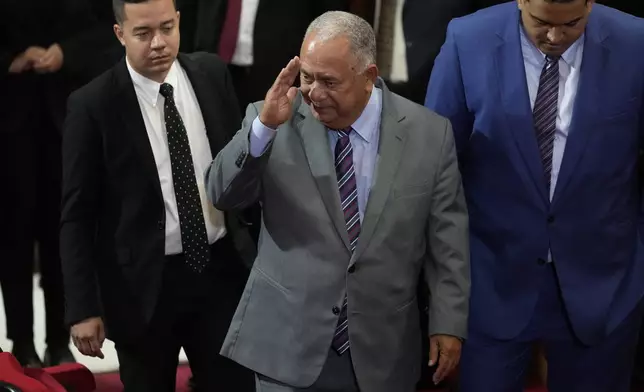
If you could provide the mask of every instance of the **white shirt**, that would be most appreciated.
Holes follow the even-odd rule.
[[[256,16],[259,4],[259,0],[242,0],[242,6],[239,25],[239,29],[236,47],[235,51],[231,60],[232,64],[240,66],[248,66],[252,65],[254,60],[253,53],[253,38]]]
[[[165,99],[160,93],[160,84],[137,73],[130,65],[128,60],[127,65],[133,82],[157,168],[165,207],[166,225],[165,255],[170,255],[182,253],[182,246],[178,211],[171,170],[171,163],[164,117],[164,107]],[[178,61],[175,61],[164,82],[171,84],[174,89],[174,100],[185,125],[192,155],[196,178],[201,200],[209,243],[213,243],[224,236],[226,232],[224,217],[223,213],[217,210],[209,203],[206,195],[204,181],[204,174],[212,160],[212,155],[201,110],[190,81]]]

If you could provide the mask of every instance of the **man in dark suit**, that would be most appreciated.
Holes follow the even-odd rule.
[[[460,371],[461,391],[520,391],[533,342],[542,343],[548,363],[548,387],[550,391],[624,392],[630,390],[630,376],[642,313],[644,261],[642,250],[642,202],[638,172],[639,151],[644,143],[644,56],[644,20],[587,0],[523,0],[502,4],[453,21],[448,29],[447,39],[435,63],[425,105],[452,121],[469,210],[472,277],[471,318]]]
[[[248,247],[250,239],[233,215],[215,210],[206,200],[203,172],[216,154],[234,134],[240,122],[239,108],[225,64],[215,56],[206,54],[179,55],[179,17],[172,0],[114,0],[115,33],[126,49],[126,58],[110,70],[71,96],[63,141],[63,192],[61,234],[61,249],[67,299],[67,320],[72,326],[72,341],[83,355],[102,357],[101,346],[106,336],[115,342],[125,391],[174,391],[176,369],[180,348],[184,348],[197,383],[205,391],[214,391],[222,384],[235,391],[250,391],[253,387],[253,375],[218,353],[248,275],[237,248],[254,253]]]
[[[62,124],[65,113],[65,102],[69,93],[102,72],[110,65],[111,54],[120,47],[109,30],[112,20],[109,4],[79,0],[61,0],[42,2],[22,2],[10,0],[2,4],[4,18],[0,22],[0,139],[0,181],[3,185],[0,201],[0,217],[7,229],[0,240],[2,251],[0,266],[0,277],[6,314],[8,338],[13,341],[12,352],[23,366],[36,367],[43,365],[34,347],[33,334],[33,300],[34,244],[38,241],[40,276],[40,284],[44,292],[46,316],[46,350],[44,360],[46,367],[74,360],[69,348],[69,333],[64,322],[64,300],[58,241],[60,197],[60,151]]]

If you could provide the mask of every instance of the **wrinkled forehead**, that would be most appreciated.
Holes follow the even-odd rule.
[[[313,35],[306,37],[302,45],[300,55],[301,65],[301,69],[303,73],[313,74],[318,73],[345,74],[349,72],[356,72],[358,63],[356,55],[351,50],[351,46],[348,40],[343,37],[339,37],[326,39]]]

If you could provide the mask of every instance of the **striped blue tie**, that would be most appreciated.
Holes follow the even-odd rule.
[[[534,106],[533,113],[534,124],[538,145],[543,166],[547,189],[550,190],[553,155],[553,150],[556,127],[556,122],[558,107],[559,73],[558,58],[546,57],[546,63],[542,71],[539,84],[538,91]]]
[[[353,161],[353,152],[349,137],[352,128],[337,131],[339,138],[335,147],[335,166],[341,202],[347,229],[351,250],[354,253],[357,244],[361,228],[358,204],[356,179]],[[338,322],[332,344],[333,349],[340,355],[349,350],[349,340],[347,310],[347,298],[345,295]]]

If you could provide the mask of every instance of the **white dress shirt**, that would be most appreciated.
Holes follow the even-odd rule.
[[[242,6],[239,24],[239,29],[236,47],[231,62],[232,64],[240,66],[248,66],[252,65],[254,60],[253,53],[253,39],[256,16],[259,4],[259,0],[242,0]]]
[[[182,246],[178,211],[172,178],[171,163],[164,117],[164,105],[165,99],[160,93],[160,84],[137,73],[127,61],[128,70],[131,76],[144,121],[157,169],[164,201],[166,216],[166,231],[165,254],[170,255],[182,253]],[[226,232],[224,217],[223,213],[215,209],[208,201],[205,190],[204,180],[204,174],[212,160],[212,155],[201,110],[190,81],[178,61],[175,61],[164,82],[173,86],[175,103],[185,125],[192,154],[196,180],[200,195],[209,243],[213,243],[224,236]]]

